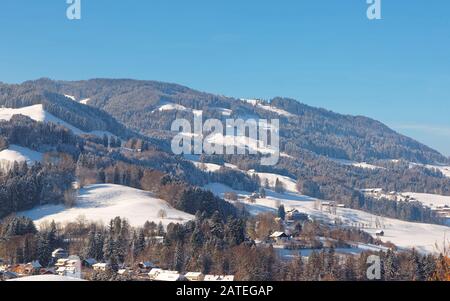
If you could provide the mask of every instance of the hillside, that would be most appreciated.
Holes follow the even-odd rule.
[[[341,115],[324,109],[316,108],[300,103],[292,99],[276,98],[269,103],[256,100],[251,101],[231,98],[196,91],[180,85],[150,81],[99,79],[70,82],[42,79],[17,85],[0,88],[0,103],[5,90],[15,95],[19,91],[31,98],[29,90],[47,91],[51,94],[56,94],[77,105],[81,101],[91,107],[102,109],[129,127],[144,134],[163,135],[160,131],[167,132],[174,118],[192,116],[193,110],[202,110],[205,117],[225,118],[232,117],[281,118],[281,149],[299,148],[332,158],[369,162],[378,159],[401,159],[421,163],[445,163],[449,159],[434,150],[412,139],[399,134],[379,122],[369,118],[358,116]]]
[[[164,201],[155,197],[150,193],[124,186],[109,184],[101,184],[97,185],[92,185],[80,190],[75,207],[69,209],[64,207],[64,205],[48,205],[35,208],[18,214],[28,217],[34,220],[37,225],[44,223],[53,221],[64,224],[69,222],[73,222],[80,217],[84,217],[89,221],[107,223],[112,219],[118,216],[127,219],[132,226],[141,227],[147,221],[161,222],[165,225],[173,223],[185,222],[194,218],[192,216],[172,208]],[[165,213],[164,217],[159,216],[161,209]]]

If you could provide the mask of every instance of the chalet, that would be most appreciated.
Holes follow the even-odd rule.
[[[177,281],[183,281],[186,279],[182,274],[176,273],[162,273],[157,276],[156,277],[154,281],[174,282]]]
[[[152,262],[148,261],[144,261],[146,262],[140,262],[138,265],[138,266],[140,269],[149,271],[154,268],[156,268],[156,264],[155,266]]]
[[[130,274],[130,270],[125,268],[126,269],[119,269],[117,273],[119,275],[128,275]]]
[[[182,281],[186,278],[177,271],[173,271],[165,270],[157,268],[153,268],[148,274],[149,277],[151,281]]]
[[[70,257],[67,251],[61,248],[58,248],[52,252],[52,258],[54,258],[56,260],[66,258]]]
[[[91,267],[98,262],[93,258],[89,258],[84,260],[83,259],[82,265],[86,267]]]
[[[221,281],[230,282],[234,281],[234,276],[232,275],[207,275],[204,277],[204,281],[214,282],[217,281]]]
[[[94,270],[94,271],[98,271],[102,272],[106,271],[109,266],[109,264],[107,263],[97,263],[92,266]]]
[[[289,238],[289,237],[286,233],[282,232],[275,232],[269,237],[273,240],[278,243],[282,243],[287,241]]]
[[[189,281],[202,281],[204,279],[204,275],[200,272],[189,272],[185,274],[185,278]]]
[[[382,230],[377,230],[379,231],[375,231],[377,232],[375,233],[377,237],[381,237],[385,236],[385,232]]]
[[[289,221],[304,221],[308,220],[308,215],[304,213],[302,213],[296,209],[291,209],[293,210],[288,210],[286,213],[286,219]]]
[[[4,280],[8,280],[15,279],[19,277],[19,275],[11,271],[0,271],[0,279]]]

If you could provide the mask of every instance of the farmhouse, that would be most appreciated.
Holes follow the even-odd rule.
[[[185,278],[189,281],[202,281],[204,279],[204,275],[200,272],[189,272],[185,274]]]
[[[109,264],[107,263],[97,263],[92,266],[94,270],[95,271],[99,271],[103,272],[106,271],[109,266]]]
[[[67,251],[61,248],[59,248],[55,250],[52,253],[52,258],[57,259],[55,260],[65,258],[69,257],[69,255]]]
[[[376,230],[376,236],[381,237],[383,237],[385,234],[386,233],[382,230],[378,230],[377,232]]]
[[[232,275],[207,275],[204,277],[204,281],[225,281],[229,282],[234,281],[234,276]]]

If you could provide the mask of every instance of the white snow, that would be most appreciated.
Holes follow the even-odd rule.
[[[275,107],[261,100],[257,99],[247,99],[241,98],[240,100],[247,103],[258,107],[267,111],[273,112],[281,116],[290,117],[294,116],[294,114],[292,114],[286,111]]]
[[[8,108],[0,108],[0,120],[4,120],[8,121],[15,115],[22,115],[27,116],[32,119],[38,122],[54,123],[64,127],[70,130],[77,135],[95,135],[103,138],[103,134],[107,134],[108,136],[112,136],[112,134],[108,132],[102,131],[98,131],[86,132],[79,129],[64,121],[48,112],[44,110],[42,104],[39,104],[31,106],[16,109]]]
[[[277,108],[273,106],[269,105],[258,104],[257,106],[265,110],[273,112],[281,116],[290,117],[294,116],[294,115],[284,110]]]
[[[378,166],[373,165],[365,162],[358,162],[344,159],[328,158],[330,160],[334,162],[342,165],[353,166],[359,168],[374,170],[379,169],[385,169],[385,168]]]
[[[112,219],[118,216],[127,219],[132,226],[143,226],[146,221],[153,221],[157,223],[161,222],[166,226],[171,223],[184,223],[194,218],[192,215],[182,212],[171,207],[163,200],[157,198],[152,193],[120,185],[106,184],[96,184],[81,189],[74,208],[65,208],[64,205],[47,205],[38,207],[18,214],[28,217],[34,220],[37,225],[54,221],[62,224],[75,221],[78,217],[84,217],[86,220],[106,224]],[[162,219],[159,215],[160,210],[164,210],[167,216]]]
[[[222,114],[224,116],[231,116],[233,112],[233,111],[229,109],[221,108],[218,107],[213,109],[216,110]]]
[[[64,94],[65,97],[71,99],[72,101],[76,101],[76,98],[74,96],[70,95]]]
[[[205,138],[208,143],[213,144],[225,146],[232,146],[241,147],[253,152],[259,152],[262,154],[275,154],[278,150],[269,146],[261,145],[260,141],[244,136],[234,136],[224,135],[219,133],[215,133]]]
[[[181,111],[190,112],[194,114],[195,116],[199,116],[204,113],[203,112],[202,110],[197,110],[185,107],[185,106],[177,104],[171,103],[165,103],[158,108],[154,110],[153,109],[153,113],[159,111],[159,112],[174,111]]]

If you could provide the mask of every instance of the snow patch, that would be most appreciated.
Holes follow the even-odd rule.
[[[9,121],[15,115],[23,115],[28,117],[38,122],[53,123],[64,127],[72,131],[76,135],[94,135],[99,137],[103,137],[103,134],[107,134],[109,136],[114,136],[110,132],[102,131],[98,131],[86,132],[79,129],[46,111],[44,109],[42,104],[39,104],[31,106],[16,109],[8,108],[0,108],[0,120]]]

